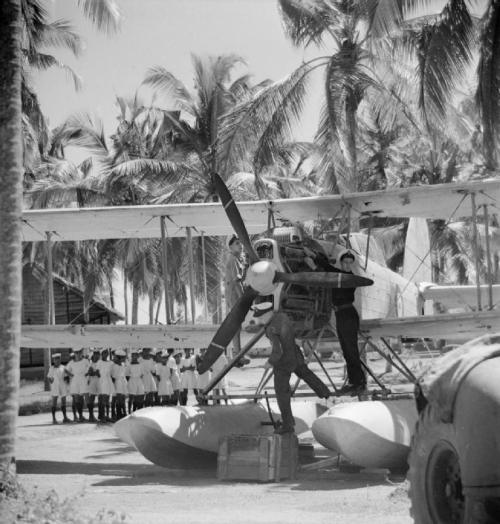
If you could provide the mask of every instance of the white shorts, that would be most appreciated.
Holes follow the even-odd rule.
[[[144,395],[144,386],[141,378],[139,377],[131,377],[128,382],[128,393],[131,395],[140,395],[140,396]]]
[[[173,389],[172,384],[170,380],[160,380],[158,387],[158,395],[161,396],[167,396],[172,395],[174,390]]]
[[[128,391],[126,378],[124,377],[120,377],[122,378],[117,378],[114,385],[115,389],[115,394],[127,395]]]
[[[100,396],[101,395],[107,395],[109,396],[114,394],[115,389],[112,381],[110,377],[106,377],[108,378],[99,378],[98,391]]]
[[[88,388],[87,377],[75,376],[70,379],[70,395],[83,395],[88,393]]]
[[[51,395],[53,397],[66,397],[68,394],[68,387],[66,383],[64,382],[60,382],[58,383],[54,382],[50,385]]]
[[[171,376],[171,381],[173,390],[175,391],[180,389],[181,383],[178,373],[173,373]]]
[[[89,379],[88,386],[88,393],[91,395],[98,395],[99,393],[99,377],[94,376]]]
[[[181,389],[197,389],[197,382],[196,377],[193,371],[187,371],[182,373],[181,380]]]
[[[152,374],[150,373],[146,373],[143,377],[142,379],[145,393],[157,392],[156,382]]]

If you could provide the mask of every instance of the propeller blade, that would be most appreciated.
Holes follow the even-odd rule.
[[[197,363],[197,369],[200,374],[206,372],[216,361],[239,330],[257,294],[253,289],[248,287],[226,317],[213,338],[204,355]]]
[[[226,213],[236,234],[243,245],[251,263],[259,262],[259,258],[254,249],[250,240],[247,230],[240,213],[226,185],[222,179],[217,173],[212,173],[212,182],[223,205]]]
[[[358,287],[369,286],[374,283],[371,279],[352,274],[336,272],[304,272],[290,273],[276,272],[274,282],[280,282],[289,283],[307,286],[334,288],[354,288]]]

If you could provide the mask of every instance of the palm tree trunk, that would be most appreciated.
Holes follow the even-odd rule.
[[[163,291],[160,289],[157,305],[155,316],[155,324],[158,324],[159,322],[159,316],[161,307],[163,300]]]
[[[184,287],[183,301],[184,313],[184,323],[187,323],[188,321],[188,315],[187,296],[187,290],[185,285]]]
[[[114,309],[115,307],[114,292],[112,278],[111,274],[107,274],[108,287],[109,291],[110,306]]]
[[[154,293],[152,289],[150,289],[148,294],[149,296],[149,324],[152,325],[154,324],[154,312],[155,312],[154,308],[155,304],[155,300]]]
[[[129,322],[129,311],[128,298],[128,280],[125,271],[123,273],[123,278],[124,286],[123,290],[124,296],[124,300],[125,320],[126,326]]]
[[[137,283],[133,281],[132,290],[132,314],[131,323],[135,325],[136,324],[138,323],[138,316],[139,294],[139,287]]]
[[[0,180],[0,371],[0,491],[15,469],[15,434],[18,405],[20,342],[21,333],[22,285],[21,259],[22,249],[21,221],[22,207],[22,174],[21,99],[21,19],[20,0],[3,0],[0,4]]]

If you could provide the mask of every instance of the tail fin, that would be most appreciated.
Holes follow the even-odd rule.
[[[427,283],[432,282],[432,263],[430,251],[430,238],[428,225],[426,218],[418,218],[412,217],[409,222],[406,236],[404,256],[402,276],[416,284]],[[425,306],[425,314],[432,314],[433,310],[433,306],[432,301],[426,301]]]

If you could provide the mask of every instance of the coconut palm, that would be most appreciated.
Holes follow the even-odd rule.
[[[358,182],[359,145],[357,112],[361,102],[370,90],[384,91],[384,86],[378,79],[373,65],[376,57],[369,45],[372,39],[380,38],[399,26],[402,19],[402,10],[399,2],[353,2],[318,0],[307,2],[296,0],[279,0],[287,34],[295,45],[303,46],[326,43],[333,48],[333,53],[316,57],[303,63],[285,79],[264,87],[250,100],[240,104],[223,119],[220,140],[220,164],[226,165],[238,162],[239,158],[250,150],[253,169],[257,172],[267,165],[272,165],[276,160],[278,147],[290,140],[294,128],[300,118],[307,92],[307,82],[314,70],[323,69],[325,74],[324,108],[315,142],[323,151],[322,171],[343,191],[351,191],[360,189]]]
[[[21,17],[21,6],[19,0],[8,0],[0,3],[0,94],[0,155],[2,159],[0,166],[0,283],[2,290],[0,297],[0,484],[0,493],[5,489],[14,465],[15,457],[15,431],[18,403],[19,371],[19,353],[21,329],[21,256],[22,242],[20,218],[22,207],[22,162],[21,49],[21,33],[19,29]]]
[[[158,95],[163,95],[167,97],[176,111],[169,108],[156,108],[171,125],[171,129],[165,128],[168,135],[166,142],[172,144],[174,150],[170,151],[172,159],[185,161],[190,167],[181,178],[168,190],[158,194],[155,203],[191,202],[208,201],[217,199],[210,176],[215,170],[227,181],[235,171],[241,171],[245,166],[245,158],[238,165],[219,162],[221,156],[219,152],[222,117],[239,102],[249,99],[257,91],[267,85],[268,80],[253,86],[247,73],[233,79],[235,71],[244,63],[241,57],[231,54],[214,57],[210,56],[202,57],[192,55],[194,74],[194,93],[189,89],[171,72],[160,66],[154,66],[147,71],[144,83],[152,87]],[[210,310],[215,315],[220,309],[219,277],[220,258],[224,246],[220,240],[213,238],[205,238],[205,246],[207,261],[207,287],[217,292],[209,295]],[[198,297],[203,295],[203,287],[201,238],[195,238],[193,244],[196,268],[195,281],[195,290]],[[248,187],[246,198],[255,198],[262,186],[260,178],[254,177],[252,187]],[[183,257],[180,275],[187,275],[186,257]],[[184,294],[179,287],[180,299]]]
[[[402,28],[406,51],[414,54],[418,61],[419,104],[427,122],[432,125],[443,120],[446,115],[445,106],[475,61],[476,51],[478,56],[475,100],[480,116],[482,128],[482,148],[488,169],[494,169],[498,161],[496,150],[498,146],[500,127],[500,59],[496,50],[500,41],[500,37],[497,30],[497,21],[500,14],[500,4],[495,0],[490,0],[480,3],[469,2],[465,0],[448,0],[439,12],[435,14],[435,3],[430,0],[408,0],[407,5],[408,13],[412,13],[413,20]],[[425,16],[431,12],[433,16]]]

